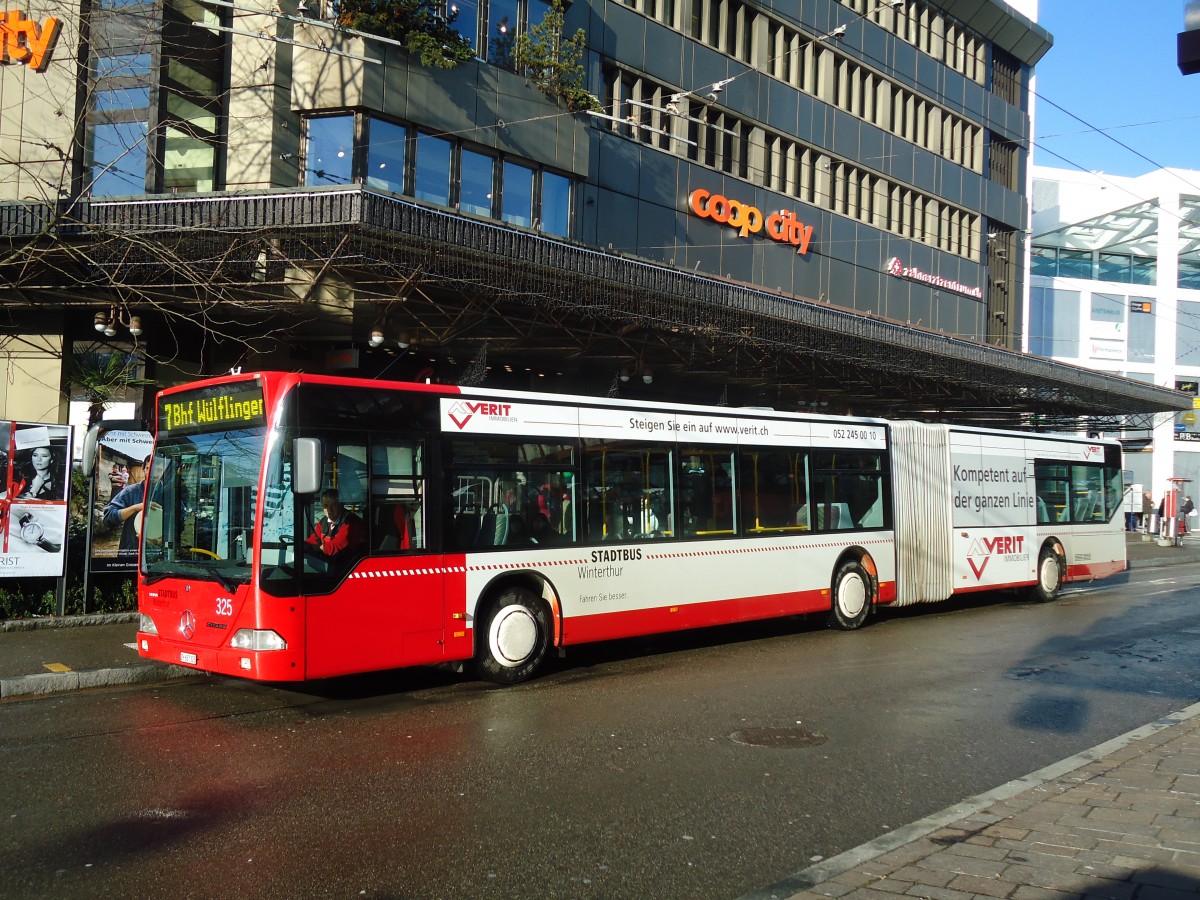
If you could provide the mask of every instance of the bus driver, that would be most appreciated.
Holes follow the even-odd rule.
[[[361,546],[365,541],[365,527],[362,519],[343,505],[336,490],[328,489],[321,494],[321,504],[325,515],[315,524],[313,532],[305,541],[309,544],[317,547],[322,555],[329,558],[341,557]]]

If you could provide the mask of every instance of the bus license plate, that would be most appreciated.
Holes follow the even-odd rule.
[[[180,652],[180,662],[189,665],[196,665],[198,662],[198,658],[196,654],[188,652]]]

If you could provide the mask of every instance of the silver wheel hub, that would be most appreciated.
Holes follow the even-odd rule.
[[[861,577],[855,574],[843,578],[838,585],[837,599],[838,607],[847,618],[852,619],[858,616],[865,607],[867,600],[866,586]]]
[[[489,629],[488,639],[493,658],[501,665],[510,668],[518,666],[528,660],[536,648],[538,637],[538,623],[530,611],[521,606],[513,605],[499,610],[492,620]]]
[[[1048,592],[1053,590],[1057,587],[1059,579],[1058,564],[1056,559],[1052,556],[1046,556],[1043,560],[1041,572],[1041,583],[1044,590]]]

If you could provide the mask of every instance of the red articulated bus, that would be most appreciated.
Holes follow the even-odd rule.
[[[551,652],[587,642],[796,614],[823,613],[840,629],[861,627],[877,605],[940,601],[963,591],[1026,587],[1041,600],[1054,599],[1064,581],[1108,575],[1125,569],[1120,447],[1112,442],[955,426],[277,373],[258,373],[211,379],[163,391],[158,395],[156,439],[141,528],[138,649],[146,657],[223,674],[273,681],[303,680],[408,666],[473,662],[482,677],[505,684],[531,678]]]

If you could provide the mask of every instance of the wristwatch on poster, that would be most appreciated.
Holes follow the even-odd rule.
[[[31,513],[26,512],[19,517],[18,522],[21,538],[29,544],[33,544],[47,552],[57,553],[61,546],[45,538],[44,533],[44,527],[36,521]]]

